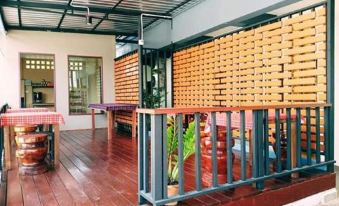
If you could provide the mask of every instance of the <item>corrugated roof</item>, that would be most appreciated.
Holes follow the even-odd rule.
[[[179,13],[203,0],[73,0],[73,4],[89,7],[91,16],[93,19],[91,26],[86,24],[86,17],[87,11],[83,8],[75,8],[70,5],[71,0],[2,0],[0,3],[0,11],[4,19],[6,29],[38,30],[44,30],[66,32],[73,32],[97,34],[104,34],[130,36],[136,36],[138,29],[138,18],[141,13],[147,13],[171,16]],[[144,23],[145,27],[149,27],[157,22],[158,18],[144,18]]]

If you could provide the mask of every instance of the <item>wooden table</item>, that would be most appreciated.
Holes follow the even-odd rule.
[[[92,130],[94,133],[95,129],[95,110],[99,110],[104,111],[107,113],[108,118],[107,123],[108,135],[108,139],[112,139],[112,135],[113,135],[112,131],[115,123],[115,112],[119,110],[126,111],[131,111],[132,113],[132,138],[136,138],[136,131],[137,127],[136,122],[136,108],[139,106],[135,104],[115,103],[104,103],[102,104],[89,104],[89,108],[93,109],[92,110]]]
[[[5,113],[0,115],[0,126],[4,128],[4,134],[5,164],[7,170],[11,169],[11,160],[10,156],[11,152],[11,140],[10,133],[11,127],[18,125],[53,125],[54,135],[54,157],[53,162],[55,167],[57,167],[59,163],[59,140],[60,136],[59,125],[64,124],[64,120],[62,115],[58,113],[54,112],[38,112],[26,111],[24,112],[19,112]]]

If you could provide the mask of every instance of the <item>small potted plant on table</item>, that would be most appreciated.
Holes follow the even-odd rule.
[[[179,188],[178,183],[179,173],[178,144],[178,133],[179,133],[178,129],[177,118],[175,117],[168,117],[167,140],[167,152],[168,162],[168,197],[174,196],[178,194]],[[190,122],[188,127],[183,133],[183,163],[195,152],[195,137],[194,133],[195,127],[194,122]],[[178,203],[177,202],[165,204],[168,205],[175,205]]]

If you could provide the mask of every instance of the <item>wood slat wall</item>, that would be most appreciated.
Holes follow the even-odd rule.
[[[130,54],[115,60],[115,78],[114,76],[115,82],[115,88],[116,102],[121,103],[126,103],[139,104],[139,98],[138,92],[139,94],[138,81],[139,76],[138,73],[138,52],[134,52]],[[130,124],[132,123],[132,113],[123,111],[125,112],[117,112],[116,116],[116,120],[121,123]]]
[[[295,103],[306,102],[326,102],[326,8],[320,7],[314,10],[310,10],[261,27],[228,35],[214,40],[210,42],[188,48],[175,52],[173,57],[174,107],[197,106],[242,106]]]

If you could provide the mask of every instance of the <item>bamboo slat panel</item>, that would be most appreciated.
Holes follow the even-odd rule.
[[[138,70],[138,53],[133,53],[117,60],[115,60],[115,68],[114,66],[115,74],[115,97],[117,103],[124,103],[139,104],[139,92],[138,77],[139,79]],[[125,112],[117,112],[116,116],[116,120],[123,123],[130,124],[132,123],[132,116],[131,112],[123,111]]]
[[[175,52],[173,56],[173,86],[174,106],[246,106],[310,102],[326,102],[326,7],[319,7],[314,10],[310,10],[285,18],[273,23],[256,28],[228,35],[203,44]]]

